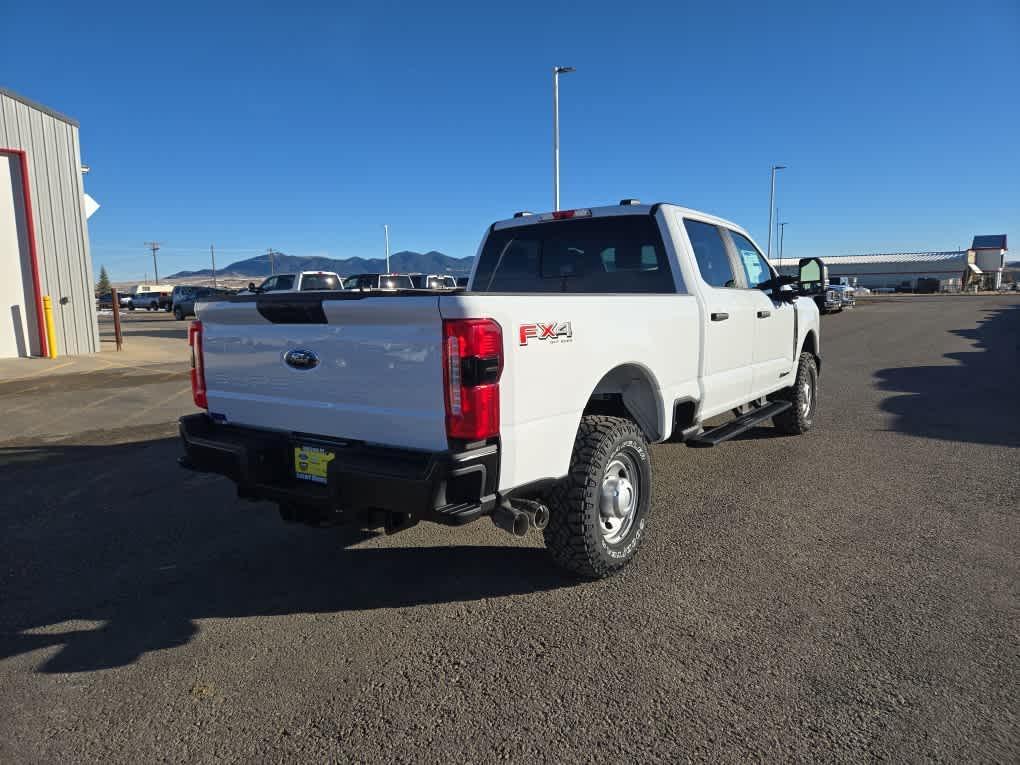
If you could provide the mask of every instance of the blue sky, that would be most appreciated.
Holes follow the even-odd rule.
[[[624,196],[673,201],[722,215],[746,226],[764,247],[767,231],[769,165],[783,162],[778,201],[786,228],[786,256],[963,247],[974,233],[1010,233],[1020,246],[1020,7],[1016,0],[978,0],[966,3],[706,3],[304,3],[176,3],[154,13],[135,3],[23,3],[5,18],[0,84],[79,119],[83,160],[93,168],[85,187],[104,207],[89,221],[93,258],[117,279],[140,278],[150,265],[143,241],[162,240],[161,273],[207,266],[209,243],[216,243],[219,265],[272,247],[294,255],[380,256],[383,222],[391,225],[392,248],[472,255],[486,225],[519,209],[551,209],[551,66],[577,66],[561,87],[562,207],[612,203]]]

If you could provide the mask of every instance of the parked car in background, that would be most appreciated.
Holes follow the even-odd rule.
[[[346,277],[344,290],[382,290],[415,289],[410,275],[389,273],[387,274],[357,274]]]
[[[831,284],[828,289],[834,290],[839,296],[842,308],[851,308],[855,307],[855,288],[845,284]]]
[[[105,293],[98,296],[96,300],[98,310],[112,310],[113,304],[112,297],[112,293]],[[130,308],[132,299],[130,295],[119,295],[119,303],[121,308]]]
[[[260,285],[256,286],[253,282],[249,283],[248,289],[239,294],[257,294],[271,292],[285,292],[335,290],[344,289],[344,281],[336,272],[314,271],[304,271],[299,273],[276,274],[265,279]]]
[[[129,305],[129,310],[142,309],[151,311],[160,310],[170,311],[171,307],[171,290],[166,291],[150,291],[136,294],[131,296],[131,301]]]
[[[196,286],[179,286],[174,288],[172,295],[172,312],[177,320],[183,320],[189,316],[195,315],[195,302],[201,299],[208,299],[236,294],[235,290],[219,288]]]
[[[418,289],[453,289],[457,287],[457,283],[455,278],[449,275],[423,274],[408,274],[414,287]]]

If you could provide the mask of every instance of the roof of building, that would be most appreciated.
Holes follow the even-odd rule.
[[[1007,238],[1006,234],[999,234],[997,235],[977,235],[974,237],[971,249],[999,249],[1003,250],[1007,249]]]
[[[49,116],[67,123],[75,127],[80,126],[78,121],[68,116],[39,103],[25,97],[4,87],[0,87],[0,93],[31,108],[46,114]]]
[[[823,257],[823,261],[828,265],[843,264],[864,264],[878,262],[913,263],[929,263],[942,262],[965,258],[966,251],[942,251],[938,252],[890,253],[880,253],[849,255],[840,255]]]

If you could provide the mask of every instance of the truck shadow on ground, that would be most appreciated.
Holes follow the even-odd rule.
[[[879,389],[906,395],[895,395],[882,402],[881,409],[894,415],[893,429],[899,432],[935,439],[1020,447],[1020,418],[1016,413],[1018,385],[1020,381],[1020,304],[984,311],[985,317],[976,328],[955,330],[953,334],[976,342],[976,350],[946,354],[945,358],[959,362],[953,365],[901,367],[878,370],[875,375]]]
[[[363,533],[339,529],[321,530],[283,524],[272,505],[239,502],[226,479],[185,473],[175,463],[180,448],[174,438],[110,446],[67,446],[0,449],[0,534],[4,540],[5,570],[0,586],[0,659],[44,648],[60,647],[38,670],[47,673],[83,672],[128,665],[145,653],[185,645],[198,633],[197,619],[353,611],[447,603],[549,590],[574,583],[552,566],[541,548],[506,546],[441,546],[445,535],[439,530],[440,545],[422,546],[418,529],[393,538],[398,547],[350,547],[368,538]]]

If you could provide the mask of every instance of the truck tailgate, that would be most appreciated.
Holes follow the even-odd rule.
[[[442,323],[436,295],[338,295],[306,293],[291,297],[263,296],[200,304],[197,314],[203,325],[205,373],[209,410],[212,417],[239,425],[439,451],[447,448],[441,351]],[[312,363],[302,368],[286,363],[290,351],[305,351]]]

